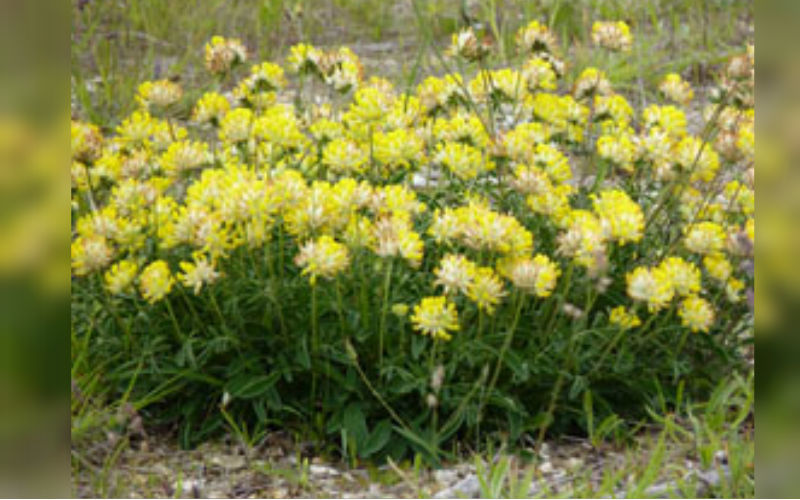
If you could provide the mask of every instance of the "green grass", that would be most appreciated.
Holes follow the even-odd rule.
[[[541,463],[536,461],[526,466],[512,466],[512,462],[506,455],[495,461],[484,458],[475,458],[481,498],[581,498],[654,497],[687,498],[701,497],[724,498],[750,498],[755,496],[753,411],[754,407],[754,374],[752,369],[747,379],[736,375],[721,382],[708,400],[701,402],[684,401],[671,409],[651,409],[651,422],[642,424],[645,432],[630,435],[631,442],[616,448],[623,460],[608,460],[598,466],[583,465],[568,473],[566,478],[555,481],[541,477]]]

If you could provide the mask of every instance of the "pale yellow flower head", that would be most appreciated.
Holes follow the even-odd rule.
[[[451,302],[444,296],[424,297],[420,303],[414,306],[411,318],[412,323],[415,329],[424,335],[428,335],[435,339],[446,340],[453,338],[449,332],[459,330],[458,317],[455,304]]]

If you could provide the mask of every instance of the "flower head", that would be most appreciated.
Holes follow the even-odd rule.
[[[93,234],[92,235],[80,236],[74,240],[71,246],[71,250],[72,268],[75,275],[80,276],[86,275],[104,268],[109,264],[113,256],[113,250],[105,237]]]
[[[302,274],[310,276],[310,284],[315,285],[318,277],[322,277],[330,279],[345,269],[349,264],[349,255],[347,247],[337,242],[329,236],[322,236],[316,240],[309,241],[301,247],[300,251],[295,260],[296,265],[303,268]]]
[[[678,311],[679,316],[683,325],[689,328],[694,332],[700,331],[707,332],[714,321],[714,311],[711,305],[704,299],[696,295],[691,295],[683,300]]]
[[[670,73],[663,79],[658,88],[661,93],[668,99],[674,102],[685,106],[691,101],[694,95],[693,91],[689,83],[683,80],[679,74],[674,73]]]
[[[443,286],[446,295],[451,295],[457,293],[462,293],[466,294],[474,278],[476,270],[476,264],[462,255],[448,254],[443,257],[434,272],[436,279],[433,284]]]
[[[610,311],[609,318],[610,323],[619,327],[624,330],[634,328],[641,325],[641,320],[633,311],[629,311],[625,306],[618,306]]]
[[[700,272],[694,264],[679,257],[668,257],[658,266],[665,272],[669,279],[675,292],[679,296],[686,296],[700,292]]]
[[[621,51],[626,52],[630,51],[632,43],[632,38],[629,26],[623,21],[612,22],[608,21],[604,22],[598,21],[593,24],[592,31],[592,39],[595,44],[613,51]]]
[[[468,284],[467,295],[471,300],[475,302],[479,309],[485,311],[489,314],[493,314],[495,307],[506,294],[503,288],[503,284],[493,269],[489,267],[480,267],[475,270],[472,281]]]
[[[674,293],[673,287],[665,270],[661,268],[655,268],[649,269],[645,267],[639,267],[627,274],[626,278],[627,284],[627,293],[632,299],[648,303],[648,309],[652,312],[658,311],[669,303],[673,297]]]
[[[204,61],[207,70],[213,74],[220,74],[227,73],[236,64],[243,63],[246,59],[246,50],[240,40],[236,39],[226,39],[220,36],[215,36],[205,45],[204,52]]]
[[[725,243],[726,236],[722,227],[718,223],[705,221],[707,222],[693,223],[684,229],[684,245],[691,252],[705,255],[718,252],[722,250]]]
[[[724,255],[720,252],[715,252],[703,257],[703,265],[710,277],[724,284],[732,274],[732,265]]]
[[[424,297],[420,303],[414,306],[411,320],[416,330],[425,335],[430,335],[433,339],[450,340],[452,337],[449,331],[455,331],[459,330],[459,326],[457,313],[455,305],[443,296]]]
[[[193,262],[181,262],[180,267],[183,272],[177,276],[187,288],[192,288],[195,295],[198,295],[203,286],[212,284],[219,279],[220,273],[214,269],[213,262],[209,262],[206,257],[199,253],[194,255]]]
[[[164,108],[176,102],[182,97],[183,93],[181,87],[177,84],[168,80],[160,80],[156,81],[147,81],[140,84],[138,90],[136,97],[137,101],[146,109],[154,107],[157,108]]]
[[[560,271],[557,265],[545,255],[539,254],[532,258],[527,256],[517,258],[499,265],[499,272],[511,281],[514,286],[527,293],[543,298],[550,296],[555,287]]]
[[[105,282],[106,288],[111,294],[116,295],[120,294],[132,288],[133,283],[137,275],[138,267],[134,261],[130,260],[124,260],[114,264],[105,274]]]
[[[142,295],[148,302],[152,304],[159,301],[165,297],[170,291],[174,282],[172,275],[166,262],[162,260],[157,260],[148,265],[142,272],[139,279],[139,285]]]
[[[617,189],[601,191],[599,195],[592,195],[593,207],[599,218],[607,237],[618,241],[622,246],[628,242],[637,242],[642,238],[644,227],[644,217],[640,206],[632,200],[626,192]]]

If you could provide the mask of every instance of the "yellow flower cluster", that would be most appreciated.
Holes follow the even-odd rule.
[[[213,36],[205,46],[204,60],[206,69],[213,74],[223,74],[229,72],[235,65],[246,62],[247,57],[246,49],[239,39],[229,39],[219,36]]]
[[[609,322],[614,325],[615,325],[624,330],[631,329],[641,325],[641,319],[632,311],[627,310],[624,306],[619,306],[612,309],[609,314]]]
[[[545,299],[554,294],[564,266],[579,265],[578,275],[600,290],[624,274],[629,298],[656,313],[676,299],[681,322],[694,331],[709,331],[715,312],[702,285],[700,263],[709,286],[736,302],[747,285],[734,271],[751,252],[736,243],[738,237],[754,239],[754,188],[748,175],[724,176],[721,169],[754,159],[753,111],[731,103],[714,116],[720,133],[710,142],[690,134],[685,111],[672,104],[653,104],[637,113],[601,68],[582,68],[570,89],[565,88],[563,63],[556,57],[557,40],[546,26],[534,20],[516,33],[521,66],[426,77],[415,89],[405,94],[383,78],[365,78],[358,57],[348,48],[323,51],[302,43],[291,48],[284,67],[267,61],[254,64],[237,79],[236,67],[247,59],[240,41],[214,36],[205,47],[205,64],[212,74],[227,75],[194,103],[188,123],[175,112],[184,94],[179,84],[166,80],[143,82],[135,95],[140,108],[122,119],[114,134],[104,137],[97,126],[76,121],[71,124],[74,225],[71,249],[73,276],[100,275],[110,295],[126,294],[137,288],[150,304],[166,298],[176,283],[198,294],[231,276],[231,257],[258,251],[257,263],[288,250],[299,270],[313,284],[340,276],[361,259],[403,260],[405,274],[431,283],[443,296],[427,297],[414,307],[412,322],[421,333],[445,340],[459,327],[455,302],[493,315],[511,290]],[[616,261],[621,253],[637,261],[670,231],[645,226],[645,213],[659,215],[660,194],[681,198],[665,207],[681,227],[683,248],[650,267]],[[617,51],[629,50],[631,30],[623,23],[596,23],[591,34],[596,44]],[[453,35],[453,54],[471,61],[482,59],[489,48],[469,29]],[[691,85],[670,73],[658,88],[666,99],[684,107],[693,97]],[[635,306],[612,304],[607,321],[623,330],[641,325]],[[339,97],[307,99],[304,86],[334,89]],[[727,180],[720,194],[711,192],[717,178]],[[285,93],[291,87],[297,102]]]
[[[303,269],[302,274],[309,275],[309,279],[312,286],[316,284],[318,276],[330,279],[334,277],[345,269],[349,264],[349,254],[346,247],[329,236],[323,236],[315,240],[309,241],[301,247],[298,255],[295,260],[296,264]]]
[[[448,301],[446,297],[441,296],[423,298],[420,303],[414,306],[411,320],[415,328],[423,334],[428,335],[435,339],[445,340],[449,340],[453,337],[449,332],[459,330],[458,316],[454,303]]]
[[[658,88],[661,93],[668,99],[676,103],[684,106],[688,105],[694,96],[694,92],[688,82],[684,81],[681,76],[675,73],[670,73],[665,76]]]
[[[632,44],[632,38],[629,26],[623,21],[612,22],[608,21],[604,22],[598,21],[592,25],[592,40],[597,45],[615,51],[621,51],[626,52],[630,51]]]

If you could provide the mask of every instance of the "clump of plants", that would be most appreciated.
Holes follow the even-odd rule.
[[[251,65],[242,42],[215,36],[204,48],[209,81],[200,98],[190,103],[179,84],[167,80],[142,82],[136,96],[140,108],[107,132],[84,122],[72,122],[72,340],[109,392],[147,401],[141,411],[147,425],[173,428],[187,447],[231,427],[255,437],[272,428],[288,429],[342,455],[367,459],[420,453],[436,463],[462,443],[478,447],[493,439],[516,443],[522,436],[583,431],[606,419],[615,422],[640,418],[651,397],[675,388],[702,395],[743,362],[742,348],[752,341],[752,255],[754,236],[753,137],[753,50],[732,60],[723,72],[697,127],[687,122],[694,89],[677,74],[666,75],[657,89],[662,99],[637,111],[600,68],[586,67],[575,81],[567,81],[553,32],[534,20],[517,32],[513,66],[492,68],[492,47],[468,29],[455,34],[450,49],[439,58],[445,74],[427,77],[406,93],[379,77],[366,77],[356,54],[345,47],[327,51],[303,44],[292,47],[284,65],[267,62]],[[596,48],[624,58],[633,41],[627,24],[601,21],[591,32]]]

